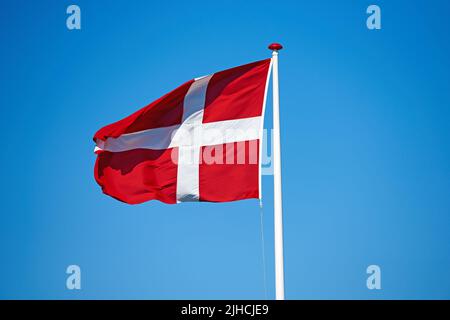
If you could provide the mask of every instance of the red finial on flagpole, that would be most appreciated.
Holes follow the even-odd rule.
[[[273,43],[269,45],[268,48],[273,51],[277,51],[282,49],[284,47],[281,44],[277,43]]]

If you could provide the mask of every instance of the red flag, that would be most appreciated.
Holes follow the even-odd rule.
[[[222,202],[261,197],[260,155],[262,135],[264,107],[271,62],[271,58],[219,72],[189,81],[145,107],[125,118],[101,129],[94,135],[97,157],[95,168],[95,179],[105,193],[126,203],[135,204],[155,199],[169,204],[188,201],[201,201]]]

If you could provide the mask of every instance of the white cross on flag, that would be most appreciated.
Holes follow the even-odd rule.
[[[261,149],[264,109],[271,62],[270,58],[219,72],[189,81],[133,114],[98,131],[95,136],[97,158],[95,168],[95,179],[105,193],[126,203],[135,204],[155,199],[167,203],[194,201],[224,202],[252,198],[261,198]]]

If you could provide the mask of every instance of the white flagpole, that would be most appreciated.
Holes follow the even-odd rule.
[[[280,132],[279,105],[279,93],[278,70],[278,51],[283,48],[280,44],[274,43],[269,46],[269,48],[272,52],[272,67],[273,107],[273,148],[274,182],[274,216],[275,272],[276,300],[284,300],[284,267],[283,244],[283,233],[282,210],[282,193],[281,170],[281,155]]]

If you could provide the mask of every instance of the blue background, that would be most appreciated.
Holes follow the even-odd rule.
[[[109,1],[73,1],[81,7],[82,30],[69,31],[66,27],[68,1],[9,1],[2,1],[0,12],[1,58],[0,89],[2,144],[1,151],[0,298],[142,298],[146,299],[185,298],[233,298],[264,299],[264,289],[258,200],[219,204],[185,204],[170,206],[155,201],[132,207],[102,194],[93,177],[94,154],[92,137],[96,130],[133,112],[191,78],[271,56],[266,45],[277,40],[286,47],[280,54],[281,112],[283,165],[286,298],[296,299],[450,298],[450,190],[449,109],[450,5],[448,1],[374,1],[382,9],[382,30],[372,31],[366,27],[368,1]],[[272,176],[263,178],[265,244],[268,298],[274,298],[272,195]],[[66,290],[66,267],[72,263],[82,267],[82,290]],[[366,268],[373,263],[382,267],[382,290],[368,290]],[[269,99],[265,127],[271,128],[271,104]]]

